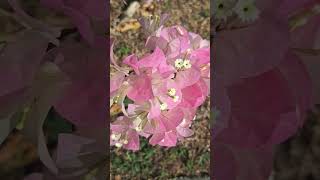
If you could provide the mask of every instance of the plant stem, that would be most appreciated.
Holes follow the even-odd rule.
[[[24,22],[20,20],[18,16],[13,13],[10,12],[2,8],[0,8],[0,15],[6,16],[13,19],[17,22],[23,26],[28,29],[31,29],[31,26],[30,26]]]

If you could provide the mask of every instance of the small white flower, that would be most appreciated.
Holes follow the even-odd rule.
[[[176,59],[175,62],[175,67],[179,69],[183,67],[183,61],[184,63],[183,59]]]
[[[188,48],[186,51],[187,54],[190,54],[192,51],[192,49]]]
[[[191,66],[190,60],[184,60],[183,65],[185,69],[187,69],[191,68],[192,64]]]
[[[174,96],[173,99],[174,102],[178,102],[179,98],[179,96]]]
[[[111,137],[112,140],[115,140],[116,137],[115,134],[112,134]]]
[[[176,89],[174,88],[170,88],[168,91],[168,95],[171,96],[175,96],[176,92]]]
[[[243,22],[251,22],[257,19],[259,16],[260,11],[259,10],[255,5],[255,4],[254,0],[239,0],[235,7],[234,6],[234,10],[239,17]]]
[[[111,139],[116,141],[120,139],[121,138],[121,134],[112,134],[111,137]]]
[[[236,0],[215,0],[212,5],[213,5],[212,11],[214,15],[215,18],[221,20],[227,20],[227,18],[233,14],[233,10],[232,10],[236,2]]]
[[[166,103],[162,103],[161,105],[160,103],[160,110],[162,110],[163,111],[167,109],[168,105]]]
[[[141,132],[142,130],[141,126],[137,126],[136,128],[135,126],[135,130],[138,132]]]
[[[124,145],[120,143],[116,143],[115,146],[119,148],[123,146]]]
[[[112,106],[114,102],[113,98],[110,98],[110,108]]]
[[[126,144],[124,145],[128,144],[128,140],[126,138],[123,142],[123,144]]]

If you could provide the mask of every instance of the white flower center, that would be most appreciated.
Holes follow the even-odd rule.
[[[257,19],[259,15],[260,12],[255,5],[255,4],[254,0],[239,0],[235,7],[234,8],[235,13],[237,14],[240,19],[244,22],[251,22]]]
[[[121,138],[121,134],[111,134],[111,139],[116,141],[120,139]]]
[[[160,110],[162,110],[163,111],[167,109],[168,105],[166,103],[162,103],[161,105],[160,103]]]
[[[119,148],[123,146],[124,145],[118,142],[114,145]]]
[[[176,89],[174,88],[170,88],[168,91],[168,95],[173,97],[173,95],[174,97],[176,93]]]
[[[128,140],[126,138],[123,142],[123,144],[128,144]]]
[[[138,132],[141,132],[142,131],[142,127],[141,126],[137,126],[136,128],[135,126],[135,130]]]
[[[175,62],[175,66],[178,70],[179,69],[183,68],[184,61],[182,60],[184,59],[176,59]]]
[[[227,20],[228,17],[232,15],[233,11],[232,10],[233,6],[234,8],[235,0],[215,0],[213,3],[213,13],[215,18],[221,20]]]
[[[178,70],[188,69],[192,67],[191,62],[190,64],[190,60],[186,59],[185,60],[183,59],[176,59],[175,62],[175,68]]]
[[[184,60],[183,65],[185,69],[187,69],[191,68],[192,64],[191,66],[190,60]]]

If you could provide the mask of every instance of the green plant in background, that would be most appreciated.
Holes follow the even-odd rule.
[[[44,123],[44,126],[46,130],[49,144],[53,144],[58,142],[58,135],[61,133],[72,133],[73,129],[73,125],[69,122],[63,119],[59,114],[54,111],[54,109],[51,109]]]
[[[128,151],[123,149],[113,149],[111,152],[111,173],[115,175],[122,175],[124,178],[145,179],[149,178],[164,179],[174,178],[173,174],[178,177],[187,175],[190,176],[199,176],[195,171],[197,170],[201,172],[206,170],[209,165],[210,157],[210,152],[200,152],[196,156],[194,151],[190,151],[187,147],[182,146],[168,149],[159,148],[149,145],[146,139],[142,138],[140,142],[141,144],[141,150],[137,152]]]
[[[119,58],[122,58],[128,55],[130,55],[128,54],[132,51],[131,48],[130,48],[126,46],[124,45],[126,44],[120,44],[118,50],[117,48],[115,52],[116,54]]]

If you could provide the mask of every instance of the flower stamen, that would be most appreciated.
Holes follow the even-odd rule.
[[[176,89],[172,88],[171,87],[168,91],[168,95],[172,97],[175,96],[176,92]]]

